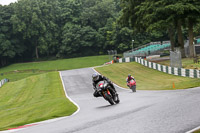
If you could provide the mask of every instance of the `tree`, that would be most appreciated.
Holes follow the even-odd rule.
[[[63,35],[63,39],[62,44],[64,44],[60,47],[60,51],[59,54],[62,55],[69,56],[67,57],[84,56],[94,54],[97,52],[98,52],[98,46],[96,46],[97,40],[96,35],[98,34],[95,30],[88,26],[86,27],[82,27],[78,25],[71,25],[68,23],[67,23],[64,28],[65,29]]]
[[[185,46],[184,45],[182,38],[181,26],[180,20],[182,19],[177,20],[177,15],[172,11],[176,9],[172,8],[170,8],[174,3],[174,1],[166,0],[162,0],[156,1],[158,0],[148,1],[147,0],[139,2],[133,5],[134,9],[130,8],[126,8],[130,13],[132,9],[135,13],[134,13],[131,18],[135,18],[134,22],[132,19],[130,22],[132,26],[139,31],[146,31],[150,33],[151,32],[154,30],[158,30],[157,31],[161,30],[165,30],[169,32],[174,31],[169,27],[175,27],[174,24],[178,24],[176,26],[179,32],[176,33],[178,33],[179,43],[181,46]],[[174,45],[173,36],[174,34],[169,33],[170,40],[173,42],[170,44]],[[124,18],[125,17],[121,17],[122,21]],[[185,54],[183,52],[183,58]],[[175,46],[172,46],[172,50],[173,48]],[[129,3],[134,3],[132,2],[131,2]]]
[[[116,9],[116,6],[114,1],[112,0],[87,0],[83,2],[84,7],[88,7],[87,8],[83,8],[81,15],[82,24],[85,26],[90,26],[97,31],[99,30],[97,29],[104,27],[106,24],[108,19],[110,18],[114,18],[115,13]]]
[[[118,49],[118,52],[123,52],[131,48],[132,47],[131,42],[133,33],[133,29],[132,31],[131,29],[127,27],[122,27],[121,29],[120,25],[119,25],[115,22],[113,22],[112,25],[112,29],[113,30],[107,31],[107,40],[109,45],[107,46],[111,46],[113,47],[109,49]],[[137,42],[136,42],[134,46],[137,46]]]
[[[186,22],[187,20],[188,29],[189,43],[190,53],[190,57],[194,57],[195,56],[194,52],[194,48],[193,44],[194,40],[194,36],[193,27],[197,24],[199,23],[198,20],[200,17],[200,1],[196,0],[184,0],[185,6],[184,15],[188,16],[187,17]]]
[[[116,30],[122,32],[115,37],[113,33],[111,38],[110,36],[110,31],[115,30],[112,25],[118,16],[120,8],[119,4],[120,0],[84,0],[86,1],[78,0],[21,0],[16,3],[10,5],[11,9],[0,12],[9,14],[9,17],[5,17],[2,15],[2,22],[6,22],[0,24],[3,32],[0,32],[2,41],[2,48],[6,48],[8,45],[12,49],[15,54],[9,54],[13,59],[22,61],[25,60],[29,61],[35,58],[50,56],[63,57],[69,57],[85,55],[95,55],[108,53],[107,52],[108,49],[115,49],[119,48],[119,44],[127,42],[125,33],[130,31],[125,28],[121,31],[118,29]],[[117,39],[119,35],[125,35],[120,38],[124,39]],[[5,23],[8,21],[10,23]],[[116,41],[114,39],[118,40]]]
[[[14,45],[17,41],[17,39],[13,36],[12,29],[12,24],[10,20],[11,16],[13,13],[12,7],[10,6],[2,6],[0,5],[0,37],[0,57],[1,63],[0,61],[0,66],[4,66],[8,64],[9,60],[13,59],[16,55],[19,55],[22,51],[23,53],[23,48],[20,50],[18,46],[19,45]]]

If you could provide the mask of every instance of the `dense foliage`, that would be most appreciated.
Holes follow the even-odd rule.
[[[171,44],[171,49],[174,50],[174,46],[177,46],[181,48],[182,56],[183,57],[185,57],[184,50],[184,30],[185,30],[189,33],[185,36],[189,38],[190,50],[190,57],[194,56],[194,47],[193,49],[194,35],[193,29],[195,26],[197,33],[196,31],[196,35],[198,35],[200,30],[200,28],[197,26],[200,21],[200,1],[198,0],[150,0],[152,1],[146,0],[121,0],[122,2],[122,10],[123,14],[120,18],[120,23],[123,25],[131,25],[135,30],[140,31],[146,31],[151,33],[154,31],[161,31],[166,30],[170,38]]]
[[[0,66],[5,66],[8,62],[19,61],[29,61],[35,58],[46,57],[54,57],[58,58],[67,57],[73,57],[91,55],[96,55],[103,54],[107,53],[107,50],[114,49],[118,49],[118,45],[111,44],[107,38],[108,31],[112,29],[112,23],[116,20],[119,8],[119,0],[19,0],[18,2],[5,6],[0,5],[0,60],[1,58]]]
[[[116,50],[121,53],[128,50],[132,47],[131,41],[134,40],[134,47],[145,44],[152,41],[156,41],[171,40],[172,50],[174,46],[179,46],[183,47],[183,36],[189,37],[191,42],[193,41],[193,37],[199,33],[199,18],[200,2],[197,0],[178,0],[176,1],[168,0],[98,0],[18,0],[18,2],[5,6],[0,5],[0,66],[4,66],[9,63],[18,62],[30,61],[34,59],[45,58],[64,58],[93,55],[106,54],[108,50]],[[195,31],[195,35],[193,34],[193,26]]]

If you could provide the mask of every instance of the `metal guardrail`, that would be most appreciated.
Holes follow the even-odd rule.
[[[174,75],[179,76],[194,78],[200,78],[200,70],[192,69],[187,69],[175,67],[172,67],[159,64],[145,60],[140,57],[127,57],[125,58],[120,58],[117,62],[117,63],[130,62],[135,62],[140,63],[140,64],[149,68],[151,68],[165,73]]]

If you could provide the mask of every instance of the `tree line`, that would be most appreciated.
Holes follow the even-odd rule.
[[[16,3],[13,3],[7,6],[0,5],[0,53],[1,67],[11,62],[18,62],[29,61],[40,58],[48,57],[65,58],[81,56],[104,54],[110,49],[117,49],[118,46],[111,43],[110,44],[108,39],[107,34],[112,28],[112,24],[116,19],[118,14],[119,8],[119,0],[20,0]],[[126,37],[131,35],[123,35]]]
[[[143,31],[150,32],[157,31],[161,30],[161,29],[166,31],[170,40],[171,44],[171,50],[174,51],[174,47],[180,47],[182,56],[184,59],[185,55],[184,46],[184,41],[185,39],[189,39],[189,41],[190,57],[194,57],[194,48],[193,44],[195,36],[199,35],[200,31],[200,1],[198,0],[150,0],[152,1],[146,0],[121,0],[122,4],[122,10],[123,14],[120,18],[120,23],[125,26],[130,25],[134,30],[139,32]]]
[[[0,66],[4,66],[10,63],[19,62],[31,61],[35,59],[46,58],[67,58],[94,55],[107,54],[107,50],[116,50],[120,53],[130,49],[131,47],[131,40],[134,40],[134,47],[154,41],[171,40],[172,48],[183,45],[184,36],[189,37],[191,45],[193,37],[199,33],[199,4],[198,0],[179,0],[175,1],[171,0],[154,0],[150,1],[146,0],[18,0],[18,2],[5,6],[0,5]]]

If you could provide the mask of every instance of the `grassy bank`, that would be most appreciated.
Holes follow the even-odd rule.
[[[104,56],[95,56],[85,57],[77,58],[63,59],[51,61],[33,62],[27,63],[23,63],[13,64],[11,65],[0,69],[0,73],[11,72],[11,71],[22,70],[46,70],[44,71],[51,70],[65,70],[81,68],[96,66],[104,64],[104,63],[109,61],[109,59],[107,55],[102,55]]]
[[[0,99],[1,97],[0,106],[0,130],[8,129],[26,124],[40,121],[58,117],[71,115],[75,111],[77,110],[77,107],[70,102],[65,96],[61,81],[58,72],[51,72],[34,76],[33,76],[17,81],[8,83],[1,88],[0,89]]]
[[[182,61],[182,67],[186,69],[196,69],[200,70],[200,64],[196,63],[194,63],[193,58],[183,58]],[[168,61],[157,62],[160,64],[170,66],[170,60],[166,60]]]
[[[104,64],[104,63],[109,61],[109,59],[107,55],[102,55],[104,56],[95,56],[78,58],[64,59],[60,60],[48,61],[37,62],[23,63],[13,64],[11,65],[0,69],[0,79],[6,78],[10,79],[11,83],[12,81],[16,81],[27,77],[44,73],[51,71],[66,70],[82,68],[96,66]]]
[[[200,133],[200,129],[193,132],[194,133]]]
[[[70,102],[65,96],[64,92],[59,75],[58,70],[68,70],[101,65],[108,61],[108,56],[90,56],[92,57],[87,57],[67,59],[48,61],[24,63],[13,64],[9,66],[0,69],[0,79],[7,78],[11,81],[7,83],[0,89],[0,124],[0,130],[3,130],[20,126],[26,124],[40,121],[70,115],[77,110],[77,107]]]
[[[11,82],[6,83],[0,90],[0,130],[8,129],[26,124],[40,121],[63,116],[67,116],[71,114],[78,108],[70,102],[65,96],[60,79],[59,74],[56,70],[68,70],[101,65],[108,61],[108,56],[93,56],[91,57],[75,58],[71,59],[67,59],[52,61],[48,61],[29,63],[24,63],[14,64],[0,69],[0,79],[6,78],[10,79]],[[194,79],[175,76],[166,74],[143,66],[137,63],[131,62],[133,63],[121,63],[113,64],[108,66],[95,68],[104,75],[108,77],[114,82],[121,86],[127,88],[125,80],[128,74],[133,74],[137,81],[137,89],[144,90],[159,90],[180,89],[189,88],[193,87],[200,86],[200,79]],[[174,83],[175,88],[172,87]]]
[[[102,74],[110,79],[117,84],[122,87],[127,88],[126,83],[126,78],[128,74],[132,74],[136,79],[137,83],[137,89],[142,90],[166,90],[181,89],[190,88],[198,86],[200,86],[200,79],[195,79],[177,76],[166,74],[162,72],[157,71],[146,67],[134,62],[130,62],[132,63],[121,63],[113,64],[108,66],[96,68],[96,70],[100,72]]]

